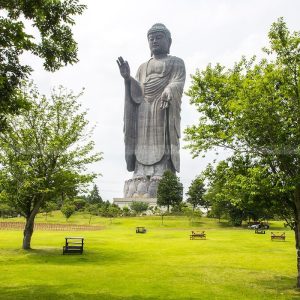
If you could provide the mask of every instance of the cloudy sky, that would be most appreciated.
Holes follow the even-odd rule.
[[[123,81],[119,74],[116,58],[121,55],[130,63],[132,75],[135,75],[137,68],[150,57],[146,34],[149,28],[156,22],[164,23],[171,32],[173,41],[170,54],[182,58],[186,63],[187,78],[185,89],[187,91],[191,83],[190,77],[196,70],[205,68],[208,63],[214,64],[219,62],[229,68],[243,55],[249,57],[255,54],[260,56],[262,47],[268,44],[267,35],[271,24],[279,18],[283,17],[291,31],[300,31],[300,0],[156,0],[112,0],[108,1],[80,0],[89,7],[82,16],[76,17],[76,26],[72,29],[79,48],[79,64],[66,67],[55,73],[48,73],[44,71],[40,60],[29,56],[24,58],[36,69],[32,76],[42,93],[49,94],[52,88],[61,85],[78,93],[84,86],[85,92],[81,99],[83,106],[89,110],[88,117],[92,125],[96,125],[94,136],[97,150],[104,152],[104,159],[93,166],[93,170],[102,174],[95,182],[98,186],[102,197],[106,200],[111,200],[115,197],[122,197],[124,181],[132,177],[131,173],[127,172],[124,158],[123,127],[123,110],[124,92]],[[192,180],[204,169],[207,164],[216,158],[213,154],[194,159],[187,150],[181,149],[181,171],[178,175],[186,190]],[[182,129],[197,122],[198,116],[194,108],[190,106],[188,96],[182,96]],[[226,153],[221,153],[219,157],[224,157]]]

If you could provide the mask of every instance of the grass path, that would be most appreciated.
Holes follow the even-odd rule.
[[[22,235],[22,231],[0,231],[0,299],[109,299],[113,300],[126,299],[223,299],[300,299],[300,293],[294,289],[296,278],[296,262],[293,232],[285,230],[287,237],[285,242],[271,242],[269,232],[264,235],[256,235],[253,231],[228,227],[224,223],[218,224],[217,221],[204,218],[195,226],[190,226],[185,218],[166,217],[162,226],[158,217],[144,217],[142,218],[127,218],[114,220],[112,224],[106,219],[98,218],[93,221],[95,225],[104,225],[105,229],[99,231],[71,232],[72,236],[84,236],[86,244],[83,255],[62,256],[62,248],[67,232],[47,231],[36,231],[33,236],[32,243],[33,250],[26,252],[20,249]],[[207,240],[189,240],[190,229],[197,227],[207,231]],[[145,234],[135,234],[135,226],[146,226],[149,231]],[[270,228],[283,231],[282,222],[273,222]],[[78,223],[83,224],[86,217],[77,215]],[[60,218],[54,215],[53,219]]]

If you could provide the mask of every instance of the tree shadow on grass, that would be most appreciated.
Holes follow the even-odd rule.
[[[190,226],[201,227],[204,225],[208,225],[203,222],[199,221],[192,220],[194,221],[190,221],[189,224]]]
[[[220,222],[218,222],[211,226],[214,228],[217,226],[217,227],[222,228],[226,228],[239,229],[242,227],[238,226],[233,226],[230,222],[226,221],[227,222],[222,221]]]
[[[287,276],[283,276],[276,275],[273,279],[265,281],[259,281],[258,285],[262,286],[264,289],[269,290],[277,291],[278,294],[287,297],[283,299],[299,300],[300,298],[300,289],[296,289],[296,275],[295,277]]]
[[[54,264],[63,265],[71,265],[90,264],[94,264],[101,261],[101,265],[107,264],[111,264],[115,261],[119,262],[126,261],[132,256],[132,253],[127,251],[122,250],[109,249],[105,248],[97,250],[90,250],[88,249],[84,250],[83,254],[62,254],[62,248],[45,248],[41,249],[33,249],[22,252],[26,255],[26,260],[30,262],[39,264],[42,263]],[[18,260],[10,260],[9,264],[14,264],[20,262],[19,258]]]
[[[63,285],[58,287],[47,285],[37,285],[35,286],[11,287],[1,287],[0,299],[7,300],[23,300],[27,299],[38,300],[54,300],[58,299],[87,300],[95,300],[99,299],[104,300],[153,300],[158,298],[153,297],[149,297],[140,295],[127,296],[121,295],[114,295],[108,292],[92,292],[88,294],[79,292],[69,293],[70,288],[78,289],[78,286]],[[64,293],[64,288],[69,290]]]

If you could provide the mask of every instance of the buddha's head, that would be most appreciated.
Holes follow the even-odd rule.
[[[165,25],[160,23],[155,23],[149,30],[147,34],[149,46],[150,47],[151,55],[169,54],[172,41],[170,32],[166,27]]]

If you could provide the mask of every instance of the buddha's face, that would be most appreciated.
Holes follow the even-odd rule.
[[[167,54],[169,53],[170,41],[163,32],[154,32],[150,34],[149,33],[148,39],[150,50],[154,55]]]

